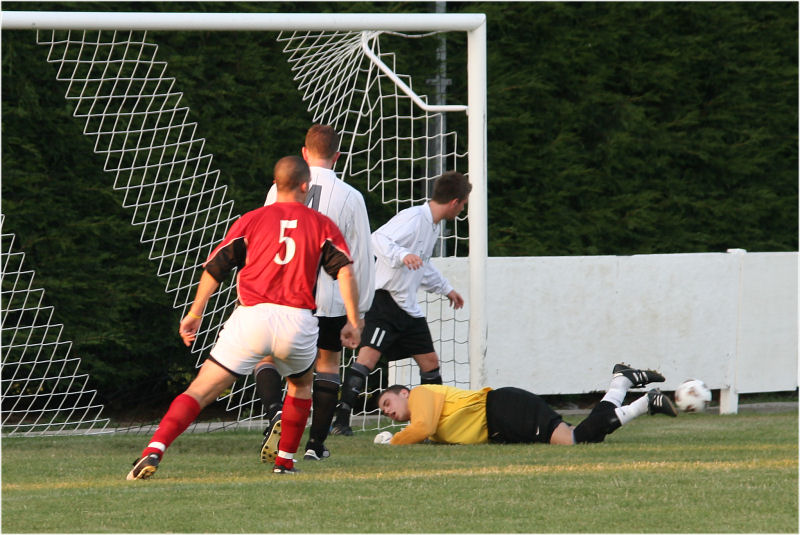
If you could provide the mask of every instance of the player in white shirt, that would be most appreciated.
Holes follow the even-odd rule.
[[[465,304],[462,297],[430,262],[435,243],[440,234],[443,220],[454,220],[464,208],[472,187],[464,175],[453,170],[441,175],[435,182],[431,200],[426,204],[405,209],[372,234],[372,243],[377,257],[376,266],[375,293],[372,306],[366,315],[361,347],[356,361],[345,372],[344,385],[331,434],[353,435],[349,424],[350,414],[364,388],[366,378],[374,368],[383,353],[389,361],[412,357],[419,364],[421,384],[442,384],[438,357],[435,351],[427,321],[416,299],[418,289],[447,296],[452,307],[459,309]]]
[[[308,130],[301,153],[311,170],[311,183],[307,199],[307,205],[332,219],[344,235],[354,263],[352,265],[360,295],[359,310],[362,317],[371,307],[374,291],[375,269],[368,217],[364,200],[360,192],[337,177],[332,168],[339,156],[339,137],[331,126],[316,124]],[[341,381],[339,371],[342,347],[339,333],[347,319],[344,305],[336,280],[320,270],[316,291],[316,314],[319,324],[318,350],[313,388],[313,407],[312,420],[304,460],[320,460],[331,455],[325,444],[338,400]],[[271,423],[266,429],[261,451],[261,462],[270,462],[271,443],[277,441],[280,432],[278,411],[281,405],[281,379],[273,366],[263,361],[255,370],[256,387]],[[275,203],[276,189],[274,183],[267,195],[266,204]]]

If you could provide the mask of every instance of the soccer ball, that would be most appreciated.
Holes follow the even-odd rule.
[[[680,410],[684,412],[703,412],[707,404],[712,399],[712,395],[711,391],[702,380],[694,379],[688,379],[680,384],[675,391],[674,396],[675,403]]]

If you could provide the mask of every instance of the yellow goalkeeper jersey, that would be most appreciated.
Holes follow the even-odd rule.
[[[420,385],[410,391],[408,402],[410,417],[410,424],[392,437],[391,444],[396,445],[418,443],[428,438],[432,441],[453,444],[475,444],[488,442],[486,411],[486,397],[491,388],[487,387],[480,390],[466,390],[444,385]]]

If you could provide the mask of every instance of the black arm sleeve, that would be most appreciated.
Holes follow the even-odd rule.
[[[247,252],[244,238],[240,237],[232,241],[224,247],[218,250],[217,254],[206,263],[205,270],[218,282],[222,282],[233,269],[237,268],[241,269],[245,264]]]
[[[339,270],[344,266],[352,263],[352,260],[341,250],[332,244],[333,243],[329,240],[324,243],[322,250],[321,263],[323,268],[332,278],[336,279],[338,275]]]

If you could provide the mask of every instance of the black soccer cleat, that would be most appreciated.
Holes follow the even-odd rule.
[[[322,460],[330,457],[330,452],[326,446],[322,443],[320,444],[313,440],[309,440],[306,445],[306,450],[304,456],[304,460]]]
[[[341,423],[334,423],[330,431],[330,435],[351,436],[353,435],[353,430],[348,424],[340,422]]]
[[[651,370],[644,370],[634,369],[623,363],[615,365],[612,371],[613,377],[624,376],[632,382],[632,388],[637,387],[642,387],[653,382],[664,382],[665,378],[658,372]]]
[[[274,462],[277,457],[279,449],[278,450],[281,432],[281,421],[282,411],[278,411],[264,431],[264,438],[261,445],[260,452],[260,459],[262,463]]]
[[[127,480],[147,479],[153,475],[157,469],[160,461],[158,454],[150,454],[134,461],[133,467],[126,477]]]
[[[667,395],[665,395],[659,388],[654,388],[647,392],[648,400],[648,410],[649,414],[665,414],[672,417],[678,417],[678,412],[674,405]]]
[[[273,468],[273,474],[287,474],[294,475],[300,472],[295,467],[289,468],[275,464]]]
[[[348,409],[337,408],[336,417],[330,430],[330,435],[351,436],[353,435],[353,431],[349,424],[350,422],[350,410]]]

